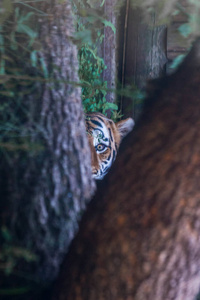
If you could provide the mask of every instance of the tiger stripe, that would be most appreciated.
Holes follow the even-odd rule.
[[[110,119],[100,113],[88,113],[85,118],[86,130],[88,134],[88,139],[91,152],[91,158],[92,174],[95,179],[103,179],[108,172],[112,165],[115,160],[119,146],[123,138],[133,129],[134,123],[133,119],[129,118],[115,123]]]

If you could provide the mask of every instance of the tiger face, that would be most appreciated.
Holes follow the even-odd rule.
[[[107,174],[114,161],[116,157],[119,146],[123,138],[133,129],[134,123],[133,119],[129,118],[115,123],[110,119],[100,113],[90,113],[86,115],[86,130],[88,135],[88,139],[91,152],[92,173],[94,178],[100,180]]]

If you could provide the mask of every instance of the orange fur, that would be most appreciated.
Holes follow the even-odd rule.
[[[134,125],[133,119],[129,118],[115,123],[110,119],[100,113],[90,113],[86,115],[86,130],[88,135],[88,139],[91,152],[91,160],[93,177],[96,179],[102,179],[107,173],[115,159],[119,146],[122,140],[132,129]]]

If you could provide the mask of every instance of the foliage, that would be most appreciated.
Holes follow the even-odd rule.
[[[181,54],[177,56],[173,61],[170,66],[171,69],[176,69],[183,61],[186,55],[187,54]]]
[[[0,270],[4,270],[7,275],[11,274],[12,273],[15,266],[18,262],[18,261],[22,259],[29,262],[35,261],[37,260],[37,256],[29,251],[29,250],[16,246],[13,245],[13,238],[11,234],[8,229],[4,226],[2,226],[0,232],[0,238],[2,246],[0,249]]]
[[[106,67],[104,60],[100,55],[99,52],[104,39],[104,35],[103,30],[105,26],[109,26],[115,34],[116,30],[112,23],[106,20],[103,14],[103,6],[105,1],[84,1],[73,1],[73,5],[76,18],[76,22],[77,32],[75,37],[79,50],[78,57],[79,55],[79,75],[82,86],[82,99],[85,112],[92,112],[97,111],[106,115],[108,110],[110,110],[112,115],[111,117],[115,120],[118,116],[116,113],[119,107],[114,103],[107,102],[106,97],[108,89],[107,88],[107,82],[102,80],[102,74]]]
[[[8,229],[4,225],[0,229],[0,239],[1,243],[0,254],[0,272],[4,272],[6,281],[4,279],[4,289],[1,285],[0,291],[0,295],[19,295],[27,293],[31,289],[30,282],[35,284],[33,277],[29,275],[16,270],[15,267],[24,261],[31,263],[37,261],[37,256],[30,251],[24,248],[19,247],[14,244],[13,238],[11,234]],[[13,287],[12,281],[10,278],[11,274],[13,276],[17,276],[18,278],[22,278],[22,286],[17,286]]]
[[[1,152],[5,153],[17,151],[29,151],[32,149],[39,150],[40,146],[34,138],[39,131],[31,115],[30,106],[26,98],[35,93],[35,101],[39,96],[36,92],[37,88],[36,81],[42,79],[47,76],[46,66],[43,60],[39,55],[39,51],[41,47],[37,40],[37,29],[34,20],[36,12],[32,9],[25,7],[29,5],[22,1],[6,1],[0,11],[0,95],[1,99],[0,106],[0,146]],[[37,12],[38,13],[42,14],[42,12]]]

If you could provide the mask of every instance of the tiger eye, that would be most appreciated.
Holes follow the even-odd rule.
[[[98,146],[97,144],[97,149],[98,151],[102,151],[105,147],[104,145],[100,144]]]

